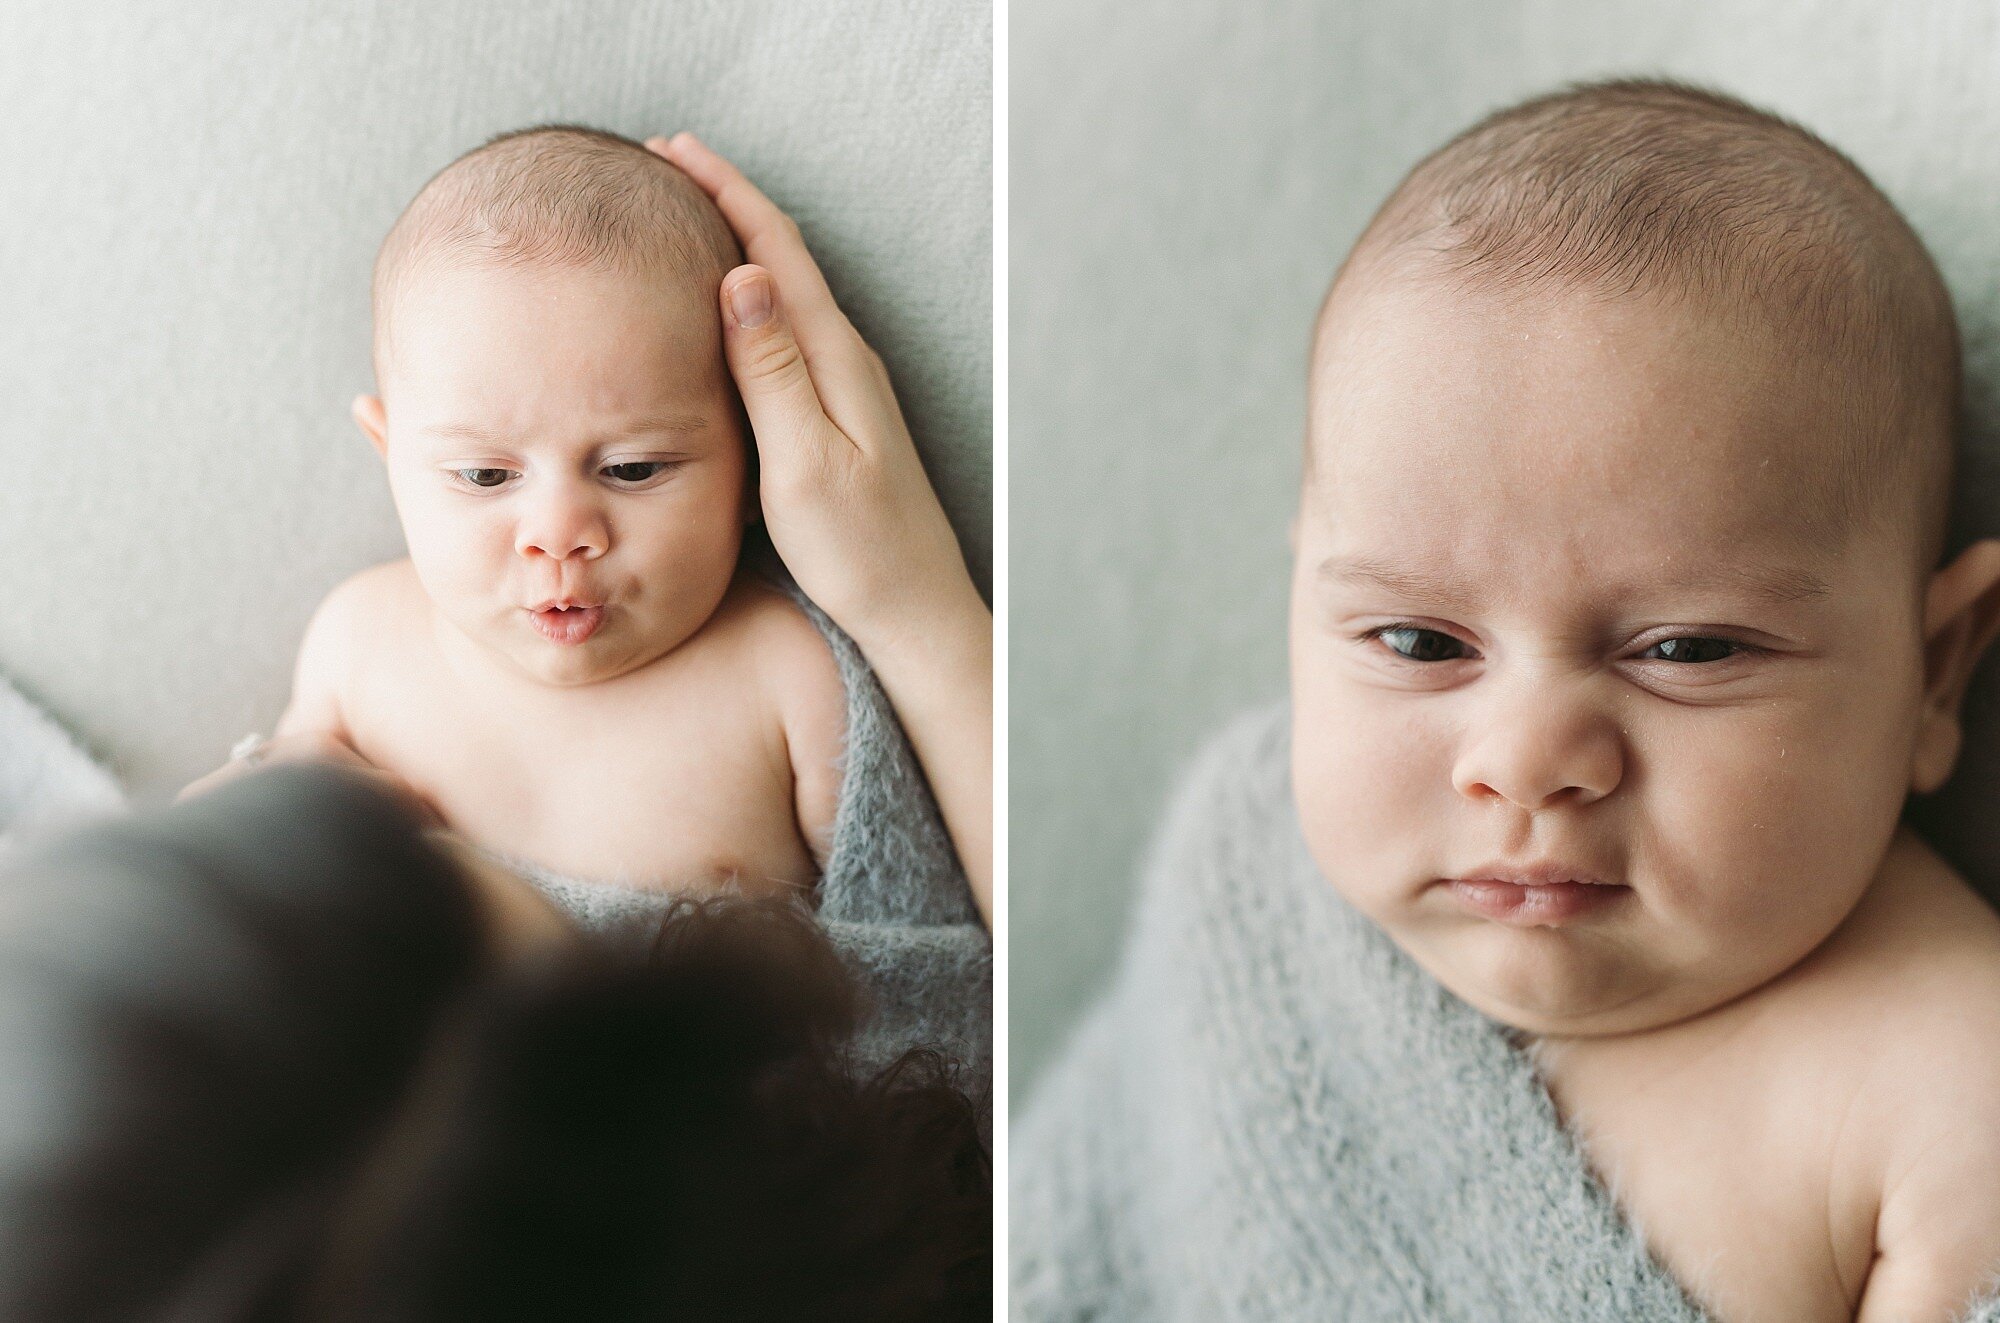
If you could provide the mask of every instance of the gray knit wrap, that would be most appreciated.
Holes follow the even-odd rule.
[[[1652,1257],[1595,1177],[1510,1032],[1446,991],[1324,882],[1300,835],[1290,787],[1288,713],[1282,706],[1240,719],[1204,752],[1176,795],[1147,866],[1131,938],[1114,981],[1015,1124],[1011,1152],[1011,1310],[1016,1320],[1391,1321],[1437,1323],[1693,1323],[1708,1317]],[[2000,1296],[1976,1304],[1976,1323],[2000,1323]]]

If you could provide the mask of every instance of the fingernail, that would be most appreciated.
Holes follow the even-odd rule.
[[[733,287],[730,297],[731,309],[737,325],[743,329],[757,329],[769,321],[772,313],[772,294],[769,278],[760,274],[746,278]]]

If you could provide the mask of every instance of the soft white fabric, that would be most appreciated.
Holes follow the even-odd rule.
[[[395,215],[433,171],[495,133],[550,120],[580,121],[635,136],[694,128],[795,213],[844,305],[888,360],[911,426],[983,583],[989,548],[991,357],[991,15],[987,4],[892,0],[436,0],[324,0],[306,7],[235,0],[0,5],[0,181],[0,597],[0,668],[103,754],[142,798],[156,799],[223,762],[232,739],[276,720],[305,621],[326,590],[354,569],[401,554],[401,538],[377,459],[347,415],[351,397],[370,390],[367,286],[374,249]]]
[[[113,779],[74,740],[4,678],[0,676],[0,855],[27,834],[44,831],[93,813],[115,811],[124,799]]]

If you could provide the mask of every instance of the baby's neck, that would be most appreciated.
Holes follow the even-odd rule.
[[[582,708],[616,700],[621,683],[644,671],[645,667],[607,679],[570,685],[552,684],[525,673],[520,667],[469,636],[425,598],[423,606],[429,631],[439,659],[462,693],[471,701],[496,705],[493,710],[527,718],[544,713],[573,713]]]

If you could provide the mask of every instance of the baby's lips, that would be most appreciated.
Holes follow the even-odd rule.
[[[1539,886],[1570,882],[1597,885],[1608,885],[1607,872],[1561,860],[1516,862],[1490,862],[1464,872],[1448,880],[1460,882],[1503,882],[1521,886]]]
[[[586,641],[598,631],[603,621],[604,611],[601,606],[536,611],[531,613],[531,620],[538,633],[551,642],[568,646],[578,645]]]

